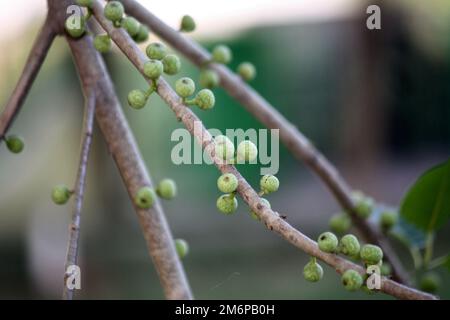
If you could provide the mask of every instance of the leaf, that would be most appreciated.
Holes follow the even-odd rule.
[[[401,217],[400,217],[398,222],[389,233],[396,238],[408,247],[414,247],[420,249],[424,249],[426,242],[426,236],[424,232],[406,221]]]
[[[450,217],[450,159],[445,162],[430,169],[420,176],[413,186],[409,190],[403,199],[400,208],[400,212],[402,217],[422,230],[428,232],[432,232],[443,226],[447,222]]]

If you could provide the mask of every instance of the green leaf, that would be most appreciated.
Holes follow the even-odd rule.
[[[450,217],[450,159],[445,162],[430,169],[420,176],[413,186],[409,190],[403,199],[400,209],[401,215],[404,219],[418,227],[418,228],[427,232],[432,232],[443,226],[447,222]]]

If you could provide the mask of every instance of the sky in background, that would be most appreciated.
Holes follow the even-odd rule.
[[[156,1],[148,0],[141,0],[140,2],[167,23],[175,27],[179,24],[180,17],[185,14],[190,14],[196,19],[199,28],[195,36],[206,37],[214,35],[231,33],[251,26],[274,23],[285,23],[291,21],[303,21],[337,19],[352,14],[358,7],[359,0],[228,0],[224,1],[198,0],[187,1],[175,0]],[[32,19],[42,20],[46,11],[46,0],[16,0],[13,5],[8,1],[0,1],[0,18],[2,22],[2,28],[0,28],[0,37],[5,39],[15,34],[20,34]]]

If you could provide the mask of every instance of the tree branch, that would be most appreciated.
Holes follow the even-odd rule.
[[[80,78],[83,87],[85,92],[90,92],[91,88],[95,88],[96,97],[96,109],[95,113],[97,122],[120,173],[132,201],[142,229],[149,253],[152,258],[166,297],[170,299],[192,299],[192,295],[182,266],[176,252],[173,239],[159,200],[149,209],[141,209],[135,206],[133,199],[138,190],[144,186],[152,187],[152,182],[139,151],[137,145],[122,111],[111,80],[107,72],[102,58],[94,48],[91,37],[86,36],[80,39],[67,38]],[[66,15],[67,6],[73,4],[73,0],[48,0],[49,8],[49,15],[56,20],[57,25],[63,28]]]
[[[194,130],[196,123],[202,124],[200,120],[189,108],[184,105],[179,97],[161,76],[157,85],[157,92],[173,111],[177,118],[181,121],[207,152],[219,170],[223,173],[233,173],[238,179],[239,183],[238,192],[243,199],[264,223],[269,230],[277,232],[281,237],[310,255],[318,258],[332,267],[340,274],[349,269],[354,269],[364,275],[365,271],[362,267],[334,254],[325,253],[320,250],[315,242],[283,220],[278,213],[267,207],[256,192],[234,166],[224,164],[222,160],[215,155],[215,144],[209,132],[201,124],[201,131]],[[142,65],[148,60],[138,47],[125,31],[119,28],[114,28],[110,22],[104,17],[101,4],[95,0],[93,10],[95,17],[112,39],[145,78]],[[435,299],[434,296],[408,287],[383,277],[381,291],[401,299]],[[149,83],[152,81],[146,78]]]
[[[79,166],[75,188],[75,203],[73,211],[71,224],[69,226],[69,236],[66,259],[63,292],[63,300],[72,300],[73,298],[74,291],[68,288],[66,283],[68,275],[67,272],[69,266],[73,265],[77,265],[80,228],[81,212],[84,195],[86,176],[88,159],[92,140],[93,126],[95,111],[95,93],[93,88],[89,92],[85,92],[86,101],[85,110],[85,114],[83,124],[83,132]]]
[[[406,273],[399,259],[389,243],[379,229],[357,215],[351,195],[351,189],[333,165],[321,154],[299,130],[285,118],[267,101],[228,68],[222,64],[210,63],[211,55],[201,46],[173,29],[134,0],[121,0],[128,13],[149,26],[152,31],[185,56],[192,62],[199,67],[209,66],[216,71],[220,78],[220,85],[234,98],[239,102],[256,118],[268,128],[279,129],[281,140],[296,159],[304,162],[311,170],[315,172],[332,193],[342,208],[348,212],[355,226],[368,242],[379,245],[383,249],[386,259],[392,266],[393,278],[402,283],[407,283]]]
[[[38,34],[28,57],[21,75],[12,94],[5,107],[0,117],[0,142],[7,132],[24,102],[33,83],[46,57],[50,47],[56,35],[53,25],[48,16],[47,18]]]

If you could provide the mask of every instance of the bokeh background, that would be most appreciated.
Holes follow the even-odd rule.
[[[251,84],[315,143],[337,166],[353,187],[363,190],[382,202],[397,206],[407,188],[421,172],[448,157],[450,142],[450,7],[448,0],[395,0],[385,1],[335,0],[248,0],[206,1],[140,1],[170,25],[177,27],[181,16],[188,13],[196,17],[198,28],[191,36],[209,48],[223,42],[232,48],[234,57],[231,67],[235,68],[240,61],[249,60],[257,66],[258,76]],[[104,56],[126,114],[154,181],[170,176],[178,182],[179,196],[171,202],[164,202],[164,208],[174,236],[188,240],[191,250],[183,262],[196,298],[209,299],[266,299],[368,299],[390,298],[381,294],[348,293],[341,287],[339,277],[326,266],[324,280],[314,285],[303,280],[302,269],[308,257],[250,218],[242,200],[236,215],[229,217],[216,212],[215,202],[220,193],[215,186],[218,173],[214,167],[205,165],[173,165],[170,159],[172,131],[181,126],[158,96],[152,96],[146,109],[135,111],[127,106],[126,95],[133,88],[145,88],[145,81],[117,49]],[[60,298],[70,206],[56,206],[51,202],[50,192],[55,183],[73,184],[78,160],[83,101],[77,76],[68,48],[63,39],[57,39],[11,132],[26,138],[26,149],[18,156],[10,153],[0,144],[0,298]],[[77,298],[136,299],[161,299],[163,295],[132,207],[100,133],[96,129],[88,173],[87,195],[82,217],[81,262],[83,283]],[[340,208],[318,179],[280,146],[280,191],[268,197],[274,209],[287,215],[290,223],[314,239],[326,229],[328,218]],[[4,106],[14,87],[46,11],[45,0],[18,0],[0,3],[0,111]],[[215,89],[218,104],[213,111],[199,113],[208,128],[261,128],[260,124],[221,89]],[[366,27],[366,7],[377,3],[382,9],[382,31],[369,31]],[[438,233],[435,255],[445,254],[450,247],[448,226]],[[259,180],[259,166],[238,167],[255,188]],[[442,270],[444,284],[438,293],[443,297],[450,297],[449,276]],[[394,242],[407,268],[412,271],[412,261],[403,247]],[[197,79],[198,71],[184,59],[182,73]],[[158,40],[152,33],[150,41]]]

